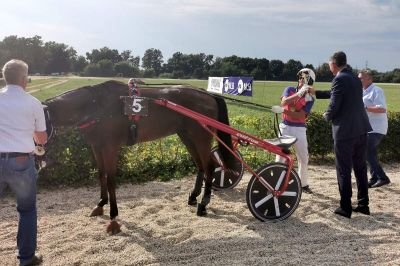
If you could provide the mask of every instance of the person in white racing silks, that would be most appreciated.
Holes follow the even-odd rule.
[[[289,87],[285,88],[281,97],[281,106],[273,106],[272,111],[276,113],[282,113],[282,121],[279,126],[282,135],[296,136],[297,140],[294,146],[298,163],[298,172],[301,180],[303,192],[310,194],[313,193],[309,186],[308,177],[308,163],[309,159],[307,138],[306,133],[306,120],[311,110],[314,103],[314,97],[308,93],[309,88],[312,86],[316,79],[314,71],[308,68],[303,68],[297,73],[298,77],[298,83],[297,87]],[[277,155],[276,160],[278,162],[282,162],[285,160],[281,157]]]

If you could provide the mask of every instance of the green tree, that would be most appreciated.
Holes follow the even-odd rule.
[[[298,71],[303,68],[302,62],[291,59],[284,65],[283,72],[283,78],[284,80],[293,81],[297,81],[298,77],[297,76]]]
[[[0,61],[1,65],[2,65],[11,59],[15,58],[23,60],[29,65],[29,72],[31,73],[44,72],[45,61],[46,59],[43,46],[43,42],[40,36],[36,36],[29,38],[19,37],[15,35],[11,35],[4,38],[0,43]]]
[[[332,80],[333,76],[330,70],[329,65],[328,63],[323,63],[323,64],[319,66],[315,69],[316,79],[317,81],[328,82]]]
[[[83,72],[85,68],[88,64],[88,63],[85,57],[83,56],[76,56],[78,57],[74,57],[72,61],[72,71],[78,73],[79,73]]]
[[[45,71],[46,73],[59,72],[70,72],[72,63],[74,57],[76,57],[76,52],[73,48],[66,45],[62,43],[50,42],[46,42],[44,46],[46,57],[46,62]]]
[[[139,69],[131,64],[131,62],[126,61],[122,61],[117,63],[114,65],[114,73],[118,74],[116,75],[121,75],[124,77],[137,77],[139,74]]]
[[[271,79],[274,80],[282,80],[283,75],[284,63],[280,60],[271,60],[269,66],[271,74]]]
[[[163,57],[163,56],[160,50],[153,48],[151,48],[146,50],[142,59],[142,67],[146,70],[150,72],[150,70],[154,71],[154,75],[157,76],[159,75],[162,69]]]
[[[257,80],[266,80],[271,78],[271,76],[269,64],[270,64],[269,60],[265,59],[266,58],[258,59],[257,58],[255,59],[256,67],[252,70],[251,75],[253,77]]]
[[[125,51],[121,52],[121,57],[123,61],[126,61],[130,63],[133,67],[138,68],[139,68],[140,58],[141,57],[137,56],[136,57],[132,55],[132,51],[130,50],[123,50]]]
[[[89,64],[84,68],[83,75],[86,76],[101,76],[101,72],[99,68],[99,65],[97,64]]]
[[[86,55],[87,60],[92,64],[98,63],[100,61],[105,59],[109,60],[114,64],[123,60],[122,57],[116,49],[111,49],[107,47],[102,47],[104,48],[97,49],[93,49],[91,53],[87,52]]]
[[[99,75],[109,77],[114,76],[114,66],[112,61],[108,59],[102,59],[97,63],[99,67],[100,72],[101,74]]]

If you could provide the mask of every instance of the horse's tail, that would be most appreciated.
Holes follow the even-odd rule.
[[[226,103],[224,99],[220,97],[216,96],[214,96],[218,106],[218,121],[223,123],[229,126],[228,112]],[[232,154],[222,143],[218,142],[218,147],[221,155],[224,162],[228,167],[229,169],[229,166],[233,166],[234,161],[235,163],[235,158]],[[229,148],[233,150],[232,138],[230,134],[227,133],[220,130],[217,130],[217,135]]]

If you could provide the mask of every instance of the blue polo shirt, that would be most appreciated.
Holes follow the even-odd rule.
[[[365,106],[376,106],[381,108],[385,108],[387,111],[387,107],[384,92],[381,88],[372,83],[367,89],[363,90],[363,101]],[[381,134],[386,135],[388,128],[388,122],[387,113],[377,113],[367,112],[368,117],[370,123],[373,130],[368,133],[377,133]]]

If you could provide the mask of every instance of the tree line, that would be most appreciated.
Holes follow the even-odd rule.
[[[86,52],[86,56],[78,55],[74,48],[66,44],[52,41],[44,42],[41,36],[36,36],[28,38],[12,35],[4,38],[0,43],[0,65],[13,58],[17,58],[23,60],[29,64],[29,71],[31,75],[38,74],[45,75],[69,73],[84,76],[105,76],[109,77],[118,76],[124,77],[167,78],[185,78],[206,79],[210,76],[252,76],[256,80],[272,80],[293,81],[297,80],[297,72],[302,68],[306,67],[314,70],[318,81],[332,81],[332,76],[327,63],[315,67],[311,64],[304,64],[297,60],[291,59],[286,62],[277,59],[271,60],[264,58],[256,58],[242,57],[234,55],[226,57],[216,57],[202,53],[194,54],[184,54],[178,51],[165,61],[161,51],[154,48],[147,49],[142,57],[133,54],[131,50],[120,51],[106,47]],[[375,82],[400,83],[400,68],[382,73],[372,69]],[[353,69],[354,73],[359,70]]]

